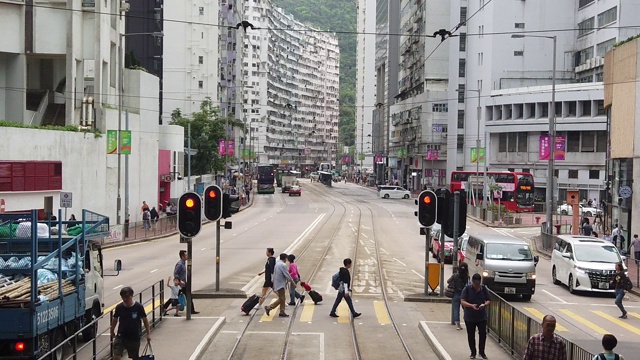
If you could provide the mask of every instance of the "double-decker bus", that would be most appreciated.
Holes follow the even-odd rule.
[[[525,172],[491,171],[486,172],[487,181],[491,184],[499,185],[502,190],[494,191],[491,197],[496,204],[500,199],[500,204],[505,206],[505,209],[517,212],[532,212],[534,205],[534,180],[532,174]],[[474,171],[453,171],[451,174],[450,189],[451,192],[462,189],[468,189],[468,194],[467,198],[471,201],[471,191],[477,191],[477,198],[480,203],[485,198],[482,193],[484,178],[484,172],[477,173]]]
[[[273,165],[269,164],[261,164],[257,166],[257,178],[258,194],[273,194],[275,191],[274,183],[275,181],[275,171]]]

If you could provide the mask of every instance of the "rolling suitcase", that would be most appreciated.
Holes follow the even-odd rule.
[[[316,304],[323,301],[323,299],[321,294],[313,290],[312,290],[308,292],[308,293],[315,305]]]
[[[254,294],[245,301],[241,307],[241,311],[242,311],[247,315],[249,315],[249,313],[259,302],[260,298],[259,296]]]

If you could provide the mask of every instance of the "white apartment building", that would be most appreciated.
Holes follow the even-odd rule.
[[[357,64],[356,95],[356,135],[355,139],[356,151],[359,155],[360,159],[356,163],[359,168],[372,168],[374,159],[372,135],[373,125],[373,117],[375,109],[376,99],[376,71],[375,67],[376,45],[376,0],[359,0],[357,8],[358,12],[357,37]]]
[[[220,66],[219,59],[218,35],[221,30],[218,26],[219,18],[219,0],[214,0],[164,0],[163,92],[163,121],[170,120],[172,112],[176,109],[180,109],[183,116],[188,117],[194,112],[199,111],[202,101],[209,96],[215,105],[219,105],[218,94]]]
[[[449,114],[449,153],[458,155],[448,157],[447,169],[449,173],[456,169],[475,171],[477,164],[471,162],[471,150],[480,140],[480,147],[486,147],[486,166],[488,170],[532,171],[536,184],[536,198],[544,200],[547,175],[547,160],[541,160],[538,153],[541,137],[548,135],[553,57],[553,37],[557,37],[556,74],[556,131],[558,136],[563,136],[566,148],[566,159],[556,161],[556,198],[562,201],[568,188],[579,188],[581,198],[600,198],[604,189],[607,123],[602,105],[603,95],[602,78],[603,55],[616,42],[636,34],[639,30],[625,27],[638,25],[640,21],[629,15],[638,9],[637,1],[628,0],[523,1],[504,2],[470,1],[452,1],[451,25],[462,24],[455,33],[459,36],[450,38],[449,56],[459,61],[450,61]],[[585,86],[576,86],[575,82],[586,82]]]
[[[251,131],[250,147],[255,151],[257,163],[271,163],[303,170],[312,167],[321,162],[335,162],[338,138],[339,54],[338,42],[335,35],[322,32],[315,32],[313,28],[299,22],[279,8],[274,8],[270,1],[245,3],[245,19],[261,30],[247,29],[243,42],[243,103]]]
[[[415,191],[422,189],[423,185],[442,186],[446,184],[446,166],[447,152],[446,145],[448,129],[447,117],[448,109],[447,93],[449,53],[446,46],[439,46],[440,38],[436,39],[427,38],[423,35],[448,26],[450,8],[449,4],[419,0],[401,0],[400,5],[400,36],[399,82],[398,93],[395,97],[396,103],[390,107],[391,116],[390,157],[396,159],[391,163],[394,179]]]

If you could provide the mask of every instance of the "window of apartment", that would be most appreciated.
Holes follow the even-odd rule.
[[[466,59],[459,59],[459,77],[465,77],[466,71],[465,72]]]
[[[604,57],[607,52],[612,49],[616,42],[616,38],[613,38],[606,41],[600,43],[596,45],[596,56],[600,57]]]
[[[436,104],[432,104],[432,112],[448,112],[448,103],[434,103]]]
[[[515,25],[514,25],[516,29],[524,29],[525,27],[525,23],[515,23]]]
[[[581,116],[591,116],[591,101],[580,101],[579,104],[581,108]]]
[[[607,144],[608,140],[607,133],[606,131],[597,131],[596,134],[596,152],[606,152],[607,148]]]
[[[202,65],[204,60],[203,57],[204,56],[199,56],[198,59],[198,64]]]
[[[568,170],[568,178],[571,179],[578,179],[578,170]]]
[[[457,151],[458,153],[462,153],[464,150],[464,134],[458,134],[457,137]]]
[[[460,10],[460,23],[463,24],[466,22],[467,14],[467,7],[461,7]]]
[[[583,21],[578,24],[578,35],[579,37],[588,33],[594,30],[595,23],[595,19],[596,18],[592,17]]]
[[[597,18],[598,22],[598,27],[602,27],[606,25],[616,21],[617,19],[617,6],[612,8],[611,8],[599,14],[598,14]]]
[[[579,152],[580,150],[580,132],[576,131],[571,131],[567,133],[566,142],[566,146],[567,152]]]
[[[589,170],[589,179],[593,180],[597,180],[600,179],[600,170]]]
[[[589,83],[593,81],[593,76],[591,75],[586,75],[588,76],[584,76],[577,79],[577,83]]]
[[[576,56],[577,56],[576,63],[577,65],[581,65],[585,63],[589,59],[593,58],[594,54],[593,46],[589,47],[579,51]]]
[[[605,115],[604,102],[604,100],[598,100],[596,101],[597,107],[597,115]]]
[[[523,167],[522,172],[526,173],[530,173],[530,168],[524,168]]]
[[[514,51],[514,56],[522,56],[524,55],[524,51]]]
[[[594,152],[595,150],[595,142],[596,138],[595,135],[595,131],[584,131],[581,135],[582,139],[581,140],[581,152]]]
[[[507,133],[500,133],[499,136],[499,147],[498,151],[501,152],[507,152]]]
[[[457,128],[460,129],[464,129],[464,122],[465,114],[464,110],[458,110]]]
[[[507,152],[516,152],[517,146],[517,141],[518,137],[517,133],[512,132],[507,134]]]
[[[466,33],[461,33],[459,37],[459,51],[463,52],[466,51]]]
[[[528,133],[526,132],[518,132],[517,135],[517,151],[522,153],[527,152],[528,148]]]
[[[204,15],[204,7],[199,7],[199,15]]]
[[[459,84],[458,89],[458,103],[464,103],[465,101],[465,85],[463,84]]]
[[[585,6],[594,2],[596,0],[579,0],[578,3],[579,3],[579,7],[581,7]]]
[[[201,79],[199,82],[198,80],[198,85],[199,89],[203,89],[203,82]]]

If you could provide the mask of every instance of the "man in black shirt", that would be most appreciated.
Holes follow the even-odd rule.
[[[468,342],[471,353],[470,358],[474,360],[476,356],[475,333],[476,326],[478,328],[479,336],[479,353],[482,359],[487,359],[485,352],[487,317],[486,306],[490,305],[490,299],[489,294],[486,288],[482,283],[480,274],[475,273],[472,278],[472,284],[465,287],[461,295],[461,303],[464,309],[464,320],[467,328]]]
[[[339,317],[336,313],[337,308],[343,298],[344,298],[352,314],[353,318],[359,317],[362,314],[355,311],[351,297],[350,290],[350,279],[351,281],[349,270],[352,265],[352,260],[349,258],[345,258],[343,262],[344,267],[341,267],[339,271],[340,282],[340,286],[337,297],[331,310],[330,315],[332,317]]]
[[[138,302],[133,300],[133,289],[130,287],[125,287],[120,290],[120,295],[123,301],[116,306],[113,319],[111,323],[111,335],[114,345],[114,360],[120,360],[123,355],[125,348],[129,357],[135,360],[139,359],[139,353],[141,330],[141,320],[144,323],[147,335],[147,341],[149,344],[151,340],[150,331],[150,327],[144,307]],[[116,325],[118,325],[117,335],[115,331]]]

